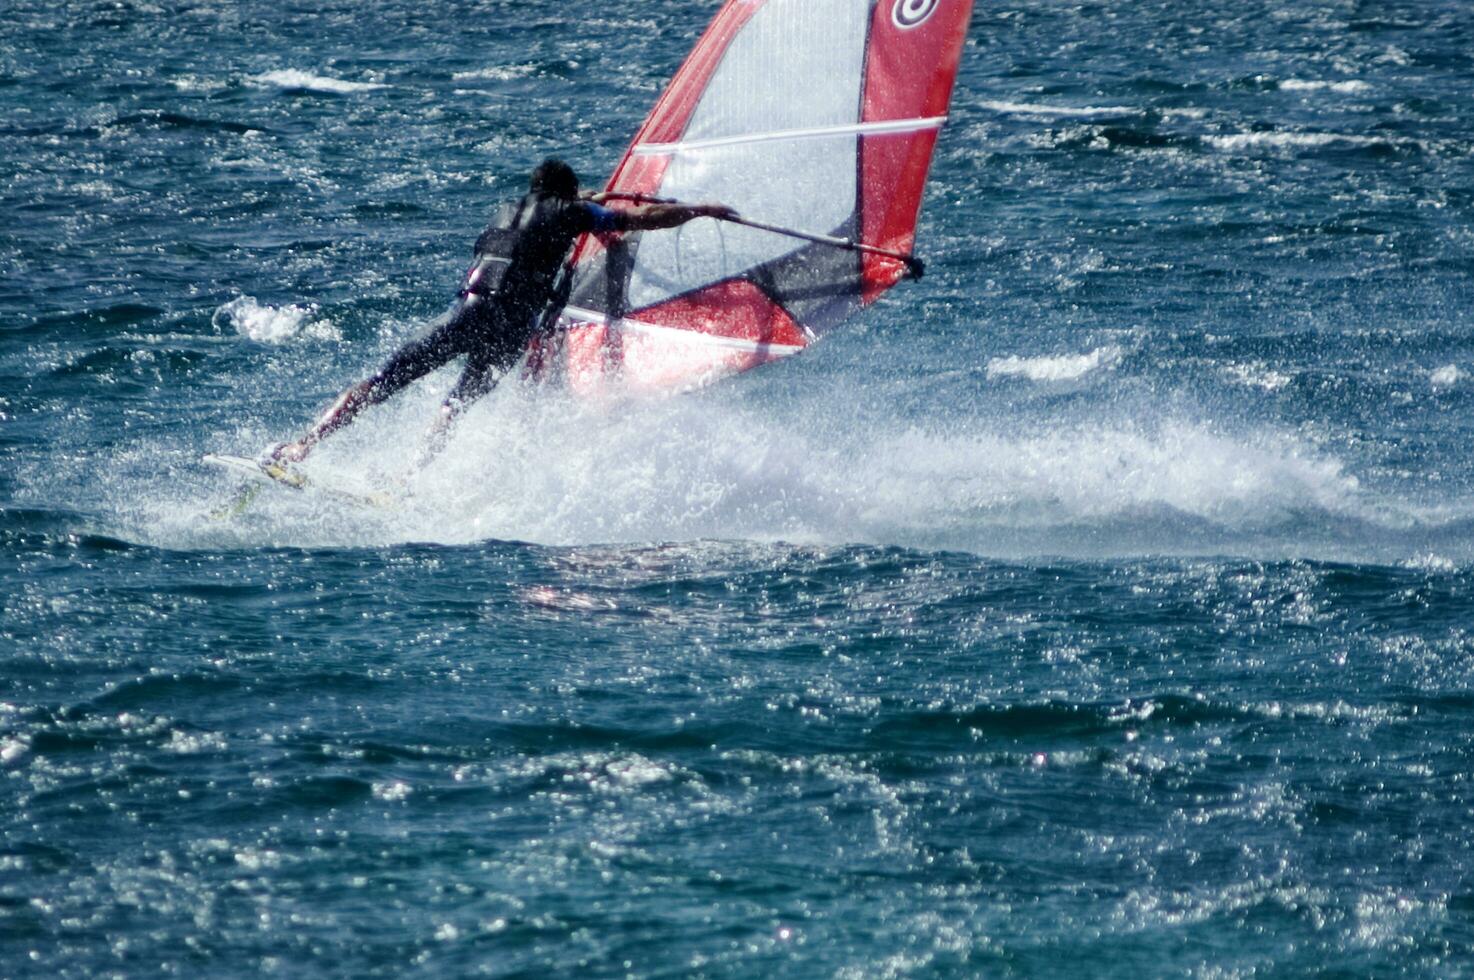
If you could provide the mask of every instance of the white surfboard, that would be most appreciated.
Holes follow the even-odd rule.
[[[262,461],[232,454],[207,453],[202,458],[203,462],[231,471],[255,481],[293,491],[317,493],[342,502],[364,507],[381,508],[391,506],[395,500],[391,495],[383,493],[361,494],[321,485],[286,464]]]

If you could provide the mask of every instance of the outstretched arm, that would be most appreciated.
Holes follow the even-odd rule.
[[[647,204],[620,211],[624,224],[624,230],[633,231],[673,228],[699,217],[726,218],[735,217],[737,212],[725,205],[712,203],[696,205],[670,204]]]

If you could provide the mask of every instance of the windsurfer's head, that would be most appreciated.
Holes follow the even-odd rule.
[[[577,198],[579,182],[574,170],[565,162],[556,158],[548,158],[531,173],[530,190],[536,194],[553,196],[566,199]]]

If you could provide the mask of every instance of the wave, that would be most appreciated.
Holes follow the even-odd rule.
[[[1292,382],[1292,376],[1269,366],[1263,362],[1225,364],[1221,370],[1231,383],[1270,392],[1281,390]]]
[[[175,129],[193,129],[224,132],[241,135],[263,131],[263,127],[230,121],[200,118],[179,113],[156,110],[150,110],[119,117],[112,122],[111,126],[150,126]]]
[[[422,471],[407,472],[452,375],[446,372],[328,441],[305,469],[318,482],[355,492],[388,489],[398,501],[391,509],[362,510],[311,494],[267,493],[237,522],[210,521],[205,515],[230,498],[235,484],[196,463],[203,450],[252,453],[307,419],[269,427],[243,422],[238,434],[220,433],[184,450],[142,445],[114,455],[106,503],[108,533],[165,547],[362,546],[416,542],[457,545],[489,540],[522,541],[555,546],[713,539],[826,544],[857,543],[965,551],[1002,557],[1035,554],[1109,557],[1148,554],[1245,554],[1257,557],[1336,557],[1375,553],[1397,561],[1431,549],[1457,557],[1463,536],[1458,514],[1426,514],[1367,492],[1340,460],[1289,434],[1269,430],[1231,433],[1189,418],[1147,423],[986,418],[940,419],[927,428],[800,410],[750,409],[713,391],[684,397],[588,402],[557,392],[507,385],[471,409],[443,454]],[[1441,522],[1452,537],[1433,542],[1430,522]]]
[[[279,344],[300,338],[315,340],[339,340],[341,335],[336,325],[330,320],[313,320],[318,308],[313,305],[273,307],[259,303],[252,296],[241,296],[220,306],[212,316],[212,325],[219,331],[224,323],[242,336],[260,343]]]
[[[1402,700],[1368,705],[1339,700],[1257,701],[1213,700],[1203,696],[1167,692],[1115,702],[1049,700],[961,705],[893,712],[867,734],[879,742],[898,746],[934,740],[949,740],[962,731],[973,737],[1020,742],[1032,748],[1050,747],[1051,743],[1098,741],[1099,737],[1161,729],[1197,730],[1216,726],[1240,728],[1281,724],[1285,722],[1357,726],[1364,729],[1403,722],[1418,715],[1455,715],[1469,706],[1465,696],[1412,696]],[[1049,758],[1025,755],[1024,759],[1039,765]]]
[[[1340,153],[1364,153],[1375,155],[1446,152],[1454,148],[1451,143],[1381,135],[1265,129],[1203,134],[1160,128],[1152,121],[1140,122],[1081,119],[1065,121],[1054,127],[1044,126],[1023,138],[1026,145],[1046,150],[1209,152],[1237,154],[1272,152],[1281,153],[1308,153],[1316,151]],[[1152,116],[1165,121],[1170,118],[1200,119],[1205,113],[1194,109],[1153,111]]]
[[[1361,94],[1371,90],[1371,85],[1363,81],[1357,80],[1343,80],[1339,81],[1286,79],[1278,83],[1279,90],[1288,91],[1329,91],[1339,94]]]
[[[1144,114],[1143,110],[1129,106],[1085,106],[1081,107],[1009,102],[1005,101],[983,101],[978,104],[983,108],[1004,114],[1055,117],[1087,118]]]
[[[247,77],[246,82],[262,87],[276,87],[288,90],[328,94],[349,94],[389,88],[384,83],[356,82],[318,75],[294,69],[284,69]]]
[[[75,337],[83,330],[91,330],[104,335],[109,335],[119,328],[145,323],[168,314],[164,308],[144,303],[125,301],[108,306],[71,312],[60,312],[41,315],[19,329],[66,332]]]
[[[223,79],[186,73],[171,79],[170,83],[179,91],[189,93],[213,93],[228,88],[230,83]]]
[[[1044,356],[1029,358],[1012,356],[990,359],[986,369],[988,377],[1018,377],[1037,382],[1056,382],[1077,380],[1093,372],[1114,368],[1122,360],[1123,349],[1115,345],[1108,345],[1084,354],[1072,355]]]
[[[530,77],[538,71],[539,66],[534,63],[513,64],[499,65],[481,69],[455,72],[452,76],[453,81],[487,80],[492,81],[509,81],[520,78]]]
[[[1212,148],[1229,152],[1266,149],[1275,150],[1309,150],[1333,147],[1396,149],[1403,146],[1414,147],[1416,143],[1395,141],[1382,137],[1320,132],[1257,131],[1203,136],[1205,143]]]
[[[1449,364],[1433,370],[1430,374],[1430,383],[1435,387],[1451,387],[1457,385],[1467,378],[1468,374],[1455,364]]]

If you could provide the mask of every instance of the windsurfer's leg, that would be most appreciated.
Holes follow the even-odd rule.
[[[373,376],[352,386],[340,395],[301,439],[276,446],[268,452],[271,459],[293,462],[303,461],[321,440],[351,423],[362,411],[387,399],[420,378],[440,367],[463,352],[466,347],[466,337],[474,320],[479,299],[472,297],[458,307],[449,320],[426,335],[405,345]]]
[[[443,403],[427,434],[417,466],[423,467],[444,448],[453,425],[471,404],[491,391],[496,385],[499,379],[519,358],[523,349],[503,339],[499,342],[485,343],[470,352],[465,369]]]
[[[356,384],[345,391],[331,404],[309,430],[298,440],[276,446],[270,452],[271,458],[289,462],[302,462],[323,438],[351,423],[362,410],[387,398],[398,389],[389,389],[379,384],[377,375]]]

